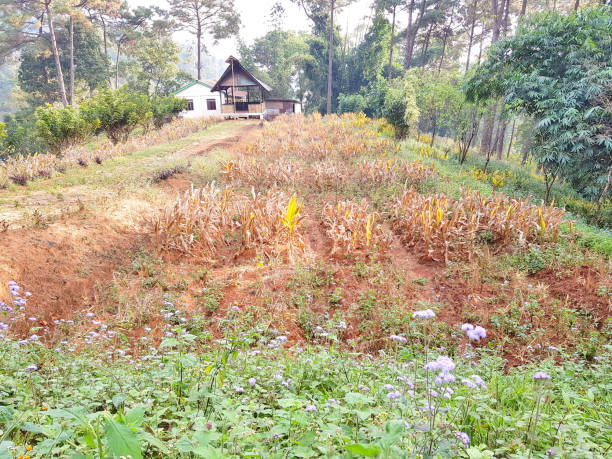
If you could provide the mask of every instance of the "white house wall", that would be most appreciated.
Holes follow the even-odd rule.
[[[212,93],[209,88],[197,83],[176,94],[175,96],[193,101],[193,110],[185,110],[180,114],[185,118],[200,118],[204,117],[217,116],[221,114],[221,94],[218,92]],[[216,110],[208,110],[206,101],[214,99],[216,102]]]

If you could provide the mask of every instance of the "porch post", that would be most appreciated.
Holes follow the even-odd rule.
[[[236,108],[235,91],[235,83],[234,66],[234,62],[232,58],[231,62],[232,80],[232,94],[234,109],[234,114],[238,113],[237,112]]]

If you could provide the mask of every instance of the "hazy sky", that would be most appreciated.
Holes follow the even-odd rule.
[[[240,32],[241,37],[247,43],[251,43],[253,39],[266,33],[268,29],[268,15],[273,5],[278,0],[235,0],[236,7],[242,18],[242,28]],[[363,18],[369,16],[372,0],[359,0],[340,14],[337,23],[345,30],[348,19],[350,29],[357,25]],[[308,29],[310,25],[308,19],[302,10],[288,0],[280,0],[287,12],[285,29],[298,31]],[[225,59],[231,54],[237,54],[237,45],[235,39],[227,39],[214,46],[206,44],[209,51],[214,56]],[[148,6],[156,5],[162,7],[167,7],[165,0],[127,0],[131,6],[139,5]],[[176,36],[177,41],[191,42],[193,37],[182,33]]]

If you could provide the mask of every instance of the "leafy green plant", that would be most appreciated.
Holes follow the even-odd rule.
[[[171,122],[173,118],[187,107],[187,100],[171,94],[167,96],[153,96],[150,100],[153,123],[157,129],[161,128],[164,124]]]
[[[87,138],[99,125],[98,120],[87,120],[83,118],[78,110],[71,106],[60,108],[48,105],[37,108],[36,113],[37,120],[36,125],[37,132],[48,144],[53,152],[57,154],[69,147],[84,142]]]
[[[140,125],[147,125],[153,118],[152,108],[147,95],[135,92],[129,92],[125,89],[112,90],[108,89],[100,89],[93,97],[82,102],[80,106],[80,112],[85,120],[96,125],[98,129],[106,133],[114,144],[126,141],[133,130]]]

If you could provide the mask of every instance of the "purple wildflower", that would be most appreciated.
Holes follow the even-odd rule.
[[[551,378],[551,376],[545,372],[539,371],[533,375],[534,380],[550,380]]]
[[[455,366],[454,362],[449,357],[445,356],[440,356],[434,361],[430,362],[423,367],[427,370],[434,371],[440,371],[446,373],[450,372],[450,371],[454,370]]]
[[[423,310],[414,312],[412,317],[415,318],[433,318],[436,316],[433,310],[429,309],[425,310]]]
[[[466,448],[468,447],[470,443],[470,439],[468,435],[464,432],[454,431],[456,432],[453,432],[456,438],[461,441]]]
[[[310,404],[306,406],[305,411],[308,412],[312,412],[317,411],[317,409],[315,405]]]

